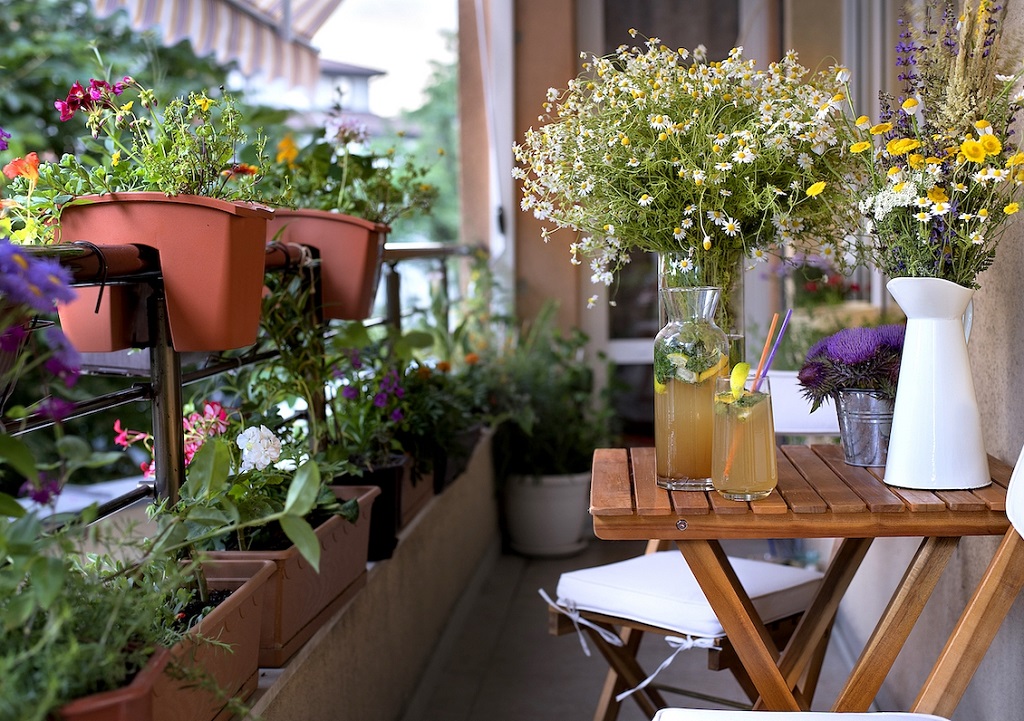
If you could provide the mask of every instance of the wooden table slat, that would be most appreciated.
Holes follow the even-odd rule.
[[[743,501],[735,501],[724,498],[716,492],[709,492],[707,495],[709,502],[715,514],[722,515],[731,515],[746,514],[750,512],[750,507],[748,503]]]
[[[947,510],[946,503],[933,492],[931,491],[912,489],[890,486],[891,490],[903,499],[908,510],[917,513],[942,512]]]
[[[1005,490],[1008,486],[1009,480],[1012,474],[1013,469],[1010,465],[990,455],[989,460],[990,474],[995,484],[999,485]]]
[[[975,489],[973,492],[976,496],[983,500],[989,510],[1006,512],[1006,488],[995,483],[994,485],[980,489]]]
[[[879,483],[876,476],[871,473],[869,469],[846,464],[843,449],[838,445],[820,445],[813,449],[826,463],[866,504],[869,511],[877,513],[884,512],[904,512],[905,506],[901,499],[884,485]]]
[[[626,449],[596,449],[594,456],[592,471],[591,504],[591,515],[632,516],[634,511],[633,506],[630,468]]]
[[[671,506],[666,491],[656,485],[657,476],[656,456],[654,448],[644,447],[629,449],[636,504],[636,510],[639,515],[661,515],[672,512]]]
[[[789,512],[789,508],[785,498],[781,496],[777,489],[766,498],[750,502],[750,510],[756,515],[766,514],[770,515],[777,514],[785,514]]]
[[[813,478],[815,489],[833,512],[867,512],[867,506],[863,500],[846,485],[809,446],[782,446],[781,450],[807,479]]]
[[[778,467],[778,485],[777,490],[785,500],[794,513],[803,514],[823,514],[829,509],[824,501],[813,489],[804,477],[795,467],[783,453],[777,453]]]
[[[970,491],[962,490],[955,491],[939,491],[935,494],[945,502],[947,506],[950,510],[963,512],[987,510],[988,507],[984,500]]]
[[[670,498],[673,509],[680,515],[707,515],[710,511],[711,507],[706,493],[694,491],[676,491],[666,493]]]

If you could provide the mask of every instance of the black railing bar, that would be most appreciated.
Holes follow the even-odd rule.
[[[128,388],[112,392],[74,403],[71,412],[61,421],[75,420],[112,408],[118,407],[133,402],[143,400],[151,400],[152,396],[148,384],[136,384]],[[32,431],[50,427],[54,425],[54,421],[50,416],[37,413],[25,417],[19,424],[19,428],[9,430],[10,435],[17,436]]]
[[[154,497],[154,487],[150,483],[144,482],[134,489],[107,501],[99,505],[97,509],[97,520],[102,519],[133,504],[141,499]]]
[[[182,380],[183,384],[193,383],[232,370],[274,358],[278,355],[278,351],[264,351],[255,354],[223,359],[207,367],[187,372],[182,374]]]

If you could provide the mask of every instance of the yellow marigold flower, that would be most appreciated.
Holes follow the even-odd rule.
[[[927,196],[933,203],[948,202],[949,198],[945,190],[939,186],[935,186],[928,190]]]
[[[1005,206],[1003,210],[1006,215],[1011,215],[1016,213],[1019,209],[1019,204],[1016,202],[1011,202]]]
[[[976,163],[982,163],[986,155],[986,151],[980,142],[968,137],[960,146],[959,150],[967,160]]]
[[[892,130],[893,125],[889,122],[883,122],[885,123],[880,123],[873,126],[869,129],[870,134],[875,135],[880,135],[888,132]]]
[[[924,167],[925,163],[925,159],[923,155],[919,154],[910,154],[908,157],[908,164],[911,168],[915,170],[919,170]]]
[[[819,195],[825,189],[826,185],[826,181],[818,181],[807,188],[806,192],[807,196],[813,197]]]
[[[288,133],[277,143],[277,153],[275,159],[275,163],[285,163],[291,167],[299,153],[299,149],[293,138],[292,134]]]
[[[979,141],[987,155],[996,155],[1000,153],[1002,149],[1001,141],[993,134],[984,134],[980,136]]]
[[[886,145],[886,150],[890,155],[897,156],[902,155],[921,146],[920,141],[912,138],[897,138],[889,141]]]
[[[925,159],[925,163],[930,165],[934,165],[941,164],[942,160],[939,158],[932,156],[930,156]]]
[[[1018,165],[1024,164],[1024,153],[1019,152],[1007,159],[1006,163],[1006,167],[1009,168],[1015,167]]]
[[[860,153],[866,151],[872,147],[872,143],[869,141],[860,141],[850,146],[850,153]]]

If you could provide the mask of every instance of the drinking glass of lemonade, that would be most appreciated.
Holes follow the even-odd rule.
[[[711,463],[715,378],[728,371],[728,341],[724,333],[714,322],[714,315],[721,289],[713,287],[662,288],[660,295],[668,320],[655,339],[654,355],[655,389],[655,438],[657,485],[670,490],[712,490]]]
[[[721,378],[717,380],[714,401],[714,416],[712,476],[715,490],[728,499],[742,501],[757,500],[768,496],[776,487],[778,478],[775,435],[770,394],[770,380],[763,376],[755,386],[753,375],[736,378]]]

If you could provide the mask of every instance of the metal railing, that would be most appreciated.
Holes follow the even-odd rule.
[[[272,359],[276,352],[255,350],[232,357],[220,357],[198,369],[183,373],[181,354],[175,351],[171,341],[161,277],[155,256],[139,246],[97,246],[90,243],[70,246],[31,248],[31,252],[54,256],[71,271],[75,285],[146,284],[153,291],[148,302],[140,305],[140,311],[146,314],[150,334],[148,372],[125,374],[138,376],[131,386],[74,403],[65,420],[78,419],[137,401],[150,401],[154,441],[155,480],[101,505],[99,516],[109,515],[147,497],[176,501],[185,476],[182,390],[185,385]],[[387,305],[384,321],[400,329],[404,314],[401,305],[401,262],[413,260],[436,260],[442,277],[442,288],[447,292],[449,276],[448,260],[468,254],[471,249],[442,243],[402,243],[386,245],[383,261],[386,268],[385,282]],[[302,254],[302,248],[270,244],[267,255],[267,272],[281,272],[297,268]],[[33,414],[23,419],[12,433],[18,435],[35,431],[54,425],[54,420],[45,414]]]

